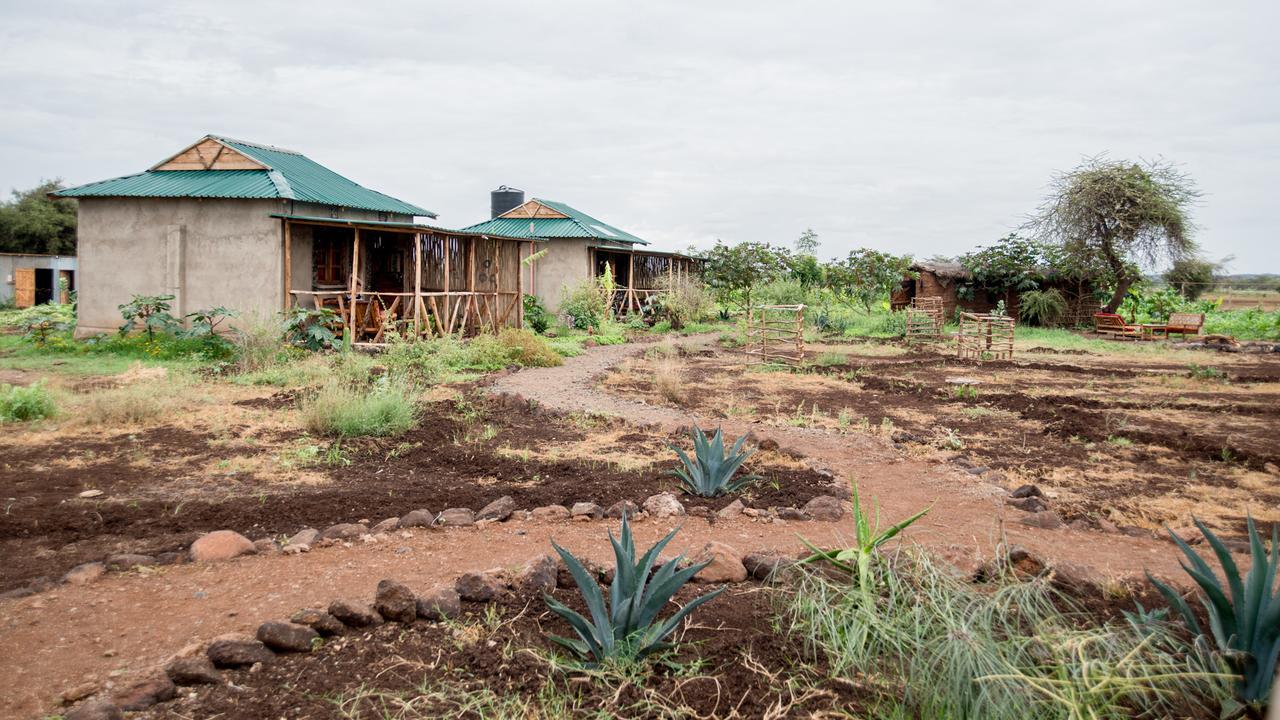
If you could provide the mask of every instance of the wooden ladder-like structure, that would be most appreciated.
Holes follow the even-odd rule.
[[[942,328],[944,323],[942,298],[937,297],[917,297],[912,299],[911,305],[905,309],[906,315],[905,332],[907,344],[912,344],[916,342],[934,342],[941,339]]]
[[[749,309],[748,316],[747,342],[745,352],[756,364],[780,363],[795,367],[803,362],[805,355],[803,327],[805,304],[793,305],[768,305]]]
[[[980,361],[1013,359],[1014,323],[1013,317],[967,313],[961,313],[957,340],[957,357],[964,359],[971,359]]]

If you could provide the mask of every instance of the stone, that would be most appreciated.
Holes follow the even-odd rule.
[[[63,716],[64,720],[124,720],[123,711],[113,703],[103,700],[97,700],[80,706],[70,711]]]
[[[100,497],[104,495],[104,491],[97,489],[90,489],[78,493],[77,497],[83,499],[90,499]]]
[[[1006,476],[1003,472],[994,471],[986,474],[984,479],[989,483],[999,486],[1002,486],[1007,480]],[[1002,492],[1003,488],[1001,488]]]
[[[426,509],[417,509],[406,514],[399,519],[397,524],[397,528],[428,527],[434,525],[436,517],[434,513]]]
[[[910,442],[919,442],[919,438],[915,435],[907,431],[897,430],[892,433],[890,437],[892,442],[900,444]]]
[[[83,585],[93,581],[101,577],[106,572],[106,567],[104,563],[100,562],[91,562],[75,566],[63,576],[63,581],[72,585]]]
[[[407,623],[413,622],[417,616],[417,598],[413,592],[408,586],[390,579],[384,579],[379,582],[376,590],[374,607],[386,620]]]
[[[159,553],[155,556],[155,561],[157,565],[173,565],[186,563],[190,559],[188,554],[184,551],[167,551]]]
[[[240,633],[229,633],[215,637],[206,650],[206,656],[218,668],[232,668],[249,666],[261,662],[268,662],[274,657],[273,653],[260,641],[253,637]]]
[[[253,542],[256,554],[269,555],[277,554],[281,552],[281,548],[273,539],[267,538],[263,538]]]
[[[573,517],[587,517],[593,520],[601,520],[604,516],[604,508],[597,504],[592,502],[577,502],[570,509],[570,515]]]
[[[808,501],[802,508],[803,512],[813,520],[824,521],[833,521],[840,520],[845,514],[843,501],[831,496],[818,496]]]
[[[461,614],[461,599],[455,589],[446,585],[438,585],[417,598],[416,607],[417,615],[424,619],[432,621],[440,621],[453,618]]]
[[[305,545],[310,546],[319,538],[319,531],[312,528],[306,528],[296,533],[287,540],[285,545]]]
[[[1048,504],[1040,497],[1034,496],[1019,498],[1011,498],[1007,500],[1007,504],[1025,512],[1035,513],[1043,511],[1048,509]]]
[[[503,496],[485,505],[476,515],[477,519],[482,520],[491,520],[504,521],[508,519],[516,509],[515,500],[509,495]]]
[[[362,628],[381,624],[383,620],[371,606],[358,604],[339,599],[333,601],[328,608],[328,613],[349,627]]]
[[[1036,576],[1045,571],[1046,565],[1043,560],[1022,546],[1012,546],[1007,555],[1008,564],[1011,569],[1023,575]]]
[[[71,704],[77,702],[97,693],[101,689],[101,685],[95,681],[87,681],[64,691],[60,694],[60,698],[63,704]]]
[[[475,518],[471,510],[466,508],[449,508],[441,512],[437,519],[437,524],[446,527],[468,527],[474,525]]]
[[[841,483],[828,485],[827,491],[830,496],[842,501],[850,500],[852,497],[852,489],[850,485]]]
[[[715,514],[717,518],[727,520],[736,518],[742,515],[745,508],[743,502],[739,499],[735,499],[727,505],[716,512]]]
[[[156,565],[155,558],[149,555],[137,554],[117,554],[108,557],[106,561],[106,565],[108,569],[117,571],[130,569],[134,567]]]
[[[796,561],[778,552],[770,550],[750,553],[742,558],[742,563],[750,577],[764,582],[784,570],[796,566]]]
[[[684,508],[675,495],[669,492],[665,492],[648,497],[643,504],[643,509],[652,516],[658,519],[662,519],[685,514]]]
[[[1079,598],[1099,597],[1102,593],[1096,580],[1096,573],[1085,566],[1064,563],[1054,564],[1051,570],[1050,581],[1051,585],[1070,597]]]
[[[193,561],[198,562],[211,562],[227,560],[254,552],[254,545],[249,539],[238,533],[230,530],[218,530],[206,534],[197,539],[190,548],[190,554]]]
[[[1048,529],[1056,529],[1062,527],[1063,522],[1060,516],[1054,511],[1044,511],[1026,514],[1018,519],[1022,524],[1037,528]]]
[[[388,533],[398,528],[399,526],[399,518],[395,517],[385,519],[374,525],[371,529],[372,534]]]
[[[617,502],[610,506],[606,512],[607,518],[620,519],[624,512],[631,518],[638,512],[639,508],[636,504],[628,500],[623,500]]]
[[[1098,518],[1097,523],[1100,530],[1110,533],[1119,533],[1120,531],[1118,526],[1113,522],[1106,518]]]
[[[975,467],[970,467],[965,470],[966,473],[977,476],[981,475],[989,471],[991,469],[986,466],[973,466]]]
[[[799,521],[809,520],[809,516],[803,511],[797,508],[791,507],[783,507],[777,509],[776,516],[782,520]]]
[[[1024,484],[1011,492],[1009,497],[1016,499],[1031,497],[1044,497],[1043,493],[1036,485],[1030,484]]]
[[[322,608],[304,608],[294,613],[290,618],[291,622],[310,627],[315,630],[321,635],[330,636],[342,633],[345,628],[344,624],[335,617]]]
[[[516,577],[515,582],[516,587],[522,594],[537,595],[550,592],[557,587],[558,569],[557,560],[550,555],[544,554],[533,559],[526,564]]]
[[[314,646],[315,641],[320,637],[317,631],[308,626],[291,622],[277,621],[266,621],[257,628],[256,638],[269,648],[278,652],[310,652]]]
[[[723,543],[714,541],[707,543],[691,560],[692,564],[709,563],[692,578],[697,582],[710,583],[736,583],[745,581],[748,575],[747,570],[742,561],[739,553],[732,547]]]
[[[572,574],[562,560],[556,559],[557,571],[557,587],[565,589],[577,588],[577,586]],[[605,576],[603,568],[593,561],[586,558],[579,558],[579,560],[587,571],[590,577],[598,581]]]
[[[310,552],[311,548],[310,544],[291,544],[284,546],[281,550],[281,552],[286,555],[293,555]]]
[[[549,505],[535,508],[532,512],[532,519],[541,522],[558,522],[567,520],[571,517],[569,509],[561,505]]]
[[[1189,545],[1197,545],[1203,543],[1205,539],[1199,528],[1193,525],[1173,528],[1165,528],[1171,542],[1174,535]]]
[[[461,599],[476,602],[490,602],[505,592],[505,585],[495,572],[468,572],[458,577],[455,583],[455,590]]]
[[[347,540],[359,538],[362,535],[368,534],[368,529],[366,525],[358,523],[341,523],[330,526],[321,532],[317,539],[320,540]]]
[[[194,656],[173,659],[164,670],[174,685],[184,686],[204,684],[221,684],[224,679],[207,656]]]

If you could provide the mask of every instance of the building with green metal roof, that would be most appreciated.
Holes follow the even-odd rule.
[[[647,250],[648,241],[562,202],[536,198],[525,201],[523,191],[503,186],[491,193],[491,219],[463,228],[467,232],[489,233],[547,241],[540,249],[532,280],[532,291],[553,311],[559,309],[565,290],[603,274],[607,266],[618,288],[615,304],[620,312],[638,311],[647,299],[661,290],[665,279],[700,270],[700,260],[681,254]]]
[[[136,295],[171,295],[174,315],[217,306],[231,308],[244,317],[271,316],[299,296],[311,302],[325,293],[363,308],[398,303],[401,320],[411,308],[415,328],[431,324],[424,295],[438,306],[451,300],[433,297],[421,278],[439,270],[426,264],[440,259],[423,255],[432,242],[468,259],[453,266],[445,293],[469,293],[465,310],[450,312],[464,325],[468,317],[482,318],[494,326],[518,321],[517,306],[520,253],[533,245],[531,240],[446,230],[416,223],[415,218],[436,218],[429,210],[356,183],[295,151],[210,134],[141,172],[57,191],[54,196],[78,200],[78,334],[114,331],[122,322],[117,307]]]

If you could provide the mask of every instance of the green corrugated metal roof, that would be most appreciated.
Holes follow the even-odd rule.
[[[449,235],[470,236],[481,236],[501,239],[522,240],[530,240],[534,242],[546,242],[540,238],[526,238],[500,235],[496,233],[481,233],[463,230],[457,230],[428,224],[388,221],[375,221],[300,215],[281,213],[272,213],[269,217],[292,220],[304,223],[382,228],[393,230],[409,232],[416,231],[429,231]]]
[[[497,234],[513,237],[532,238],[593,238],[631,244],[649,245],[648,242],[616,227],[603,222],[564,203],[537,198],[533,200],[570,217],[564,218],[496,218],[463,228],[464,231]]]
[[[267,166],[268,170],[153,170],[66,189],[53,193],[58,197],[181,197],[247,199],[285,199],[364,210],[437,218],[434,212],[364,187],[293,151],[216,136],[208,136]]]

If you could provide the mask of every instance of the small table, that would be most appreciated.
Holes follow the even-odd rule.
[[[1154,340],[1167,334],[1167,328],[1165,324],[1141,324],[1137,326],[1140,330],[1140,340]]]

